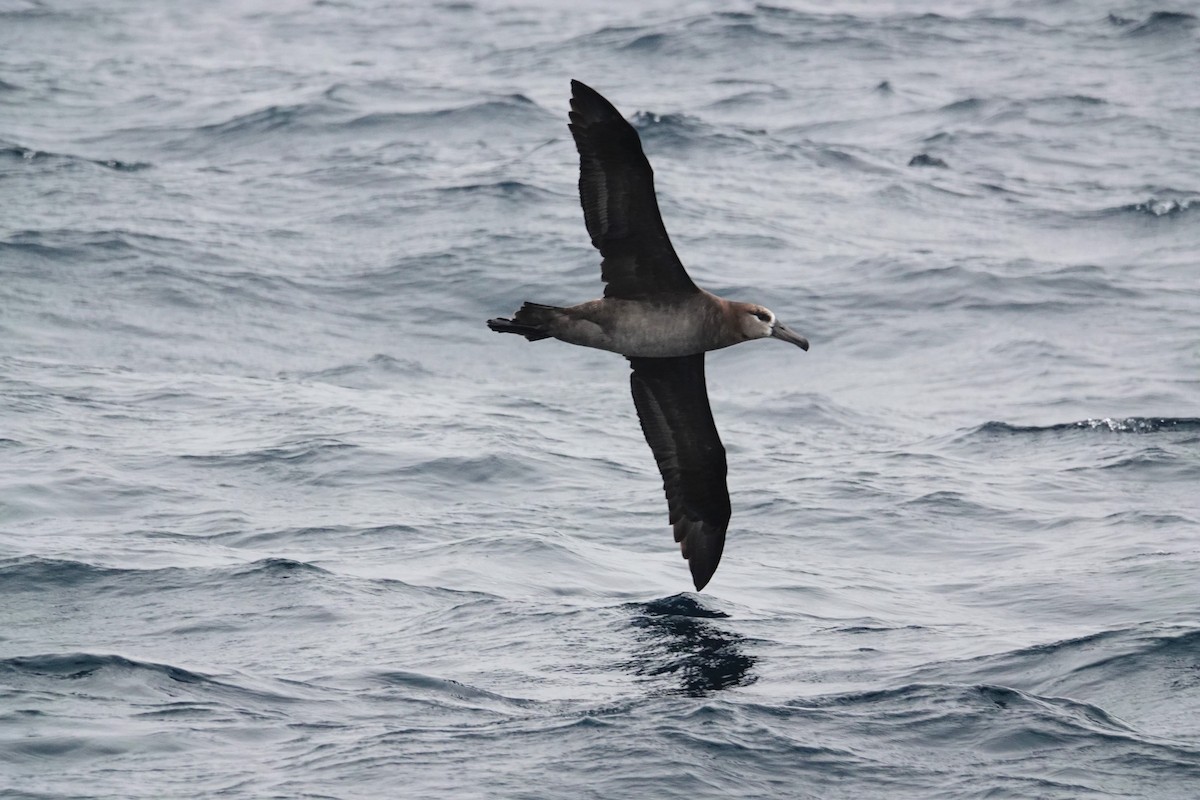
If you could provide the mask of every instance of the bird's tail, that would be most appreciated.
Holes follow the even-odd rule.
[[[519,334],[524,336],[530,341],[536,341],[551,337],[550,327],[556,316],[562,309],[558,307],[534,303],[526,302],[516,313],[512,319],[498,318],[488,320],[487,324],[490,329],[496,332]]]

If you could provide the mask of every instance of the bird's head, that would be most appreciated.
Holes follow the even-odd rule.
[[[743,303],[738,305],[738,320],[740,329],[747,340],[771,337],[793,344],[807,351],[809,347],[808,340],[791,330],[781,322],[777,320],[775,314],[771,310],[756,304]]]

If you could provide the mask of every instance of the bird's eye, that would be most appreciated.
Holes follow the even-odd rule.
[[[769,322],[770,316],[764,311],[754,311],[753,314],[761,321],[765,322]]]

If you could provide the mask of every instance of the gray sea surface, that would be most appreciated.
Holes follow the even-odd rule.
[[[0,796],[6,798],[1195,798],[1200,791],[1200,9],[1193,2],[979,0],[841,3],[277,0],[207,2],[0,0]],[[733,518],[722,565],[699,595],[671,537],[661,482],[634,413],[625,359],[608,353],[490,333],[483,323],[530,300],[564,305],[600,296],[599,255],[590,247],[577,196],[578,159],[565,122],[571,77],[605,93],[641,132],[672,241],[698,284],[722,295],[764,303],[812,342],[812,351],[757,341],[708,356],[708,392],[728,453]]]

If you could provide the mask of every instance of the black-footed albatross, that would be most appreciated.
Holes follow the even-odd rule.
[[[579,189],[586,225],[593,244],[603,256],[601,277],[606,284],[603,298],[564,308],[526,302],[512,319],[497,318],[487,321],[493,331],[524,335],[530,342],[548,338],[624,354],[632,365],[631,388],[642,428],[662,474],[674,536],[689,564],[696,589],[701,591],[717,570],[731,513],[726,477],[726,456],[712,417],[705,384],[704,353],[753,339],[773,337],[808,350],[808,341],[779,322],[772,311],[760,305],[726,300],[695,286],[671,245],[658,208],[651,169],[636,132],[611,103],[591,88],[573,79],[569,126],[580,156]]]

